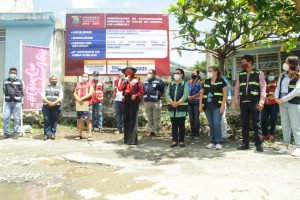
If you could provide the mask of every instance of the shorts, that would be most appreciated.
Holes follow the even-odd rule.
[[[80,119],[85,121],[88,120],[92,120],[92,106],[89,106],[89,111],[78,111],[77,114],[77,119],[80,120]]]

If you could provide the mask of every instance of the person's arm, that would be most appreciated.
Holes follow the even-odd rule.
[[[283,102],[286,102],[290,100],[299,95],[300,95],[300,79],[299,79],[296,84],[294,89],[288,94],[281,99]]]
[[[118,89],[118,91],[122,91],[126,88],[126,84],[127,84],[124,79],[119,86]]]
[[[166,92],[166,100],[169,104],[173,105],[174,102],[173,101],[170,96],[169,92],[169,88],[171,84],[170,82]]]
[[[181,99],[176,102],[178,105],[182,104],[183,103],[188,99],[189,93],[189,88],[188,84],[185,84],[184,93]]]
[[[236,80],[235,91],[234,96],[235,104],[239,104],[240,103],[239,96],[240,90],[240,86],[239,75]]]
[[[161,90],[160,93],[161,91],[161,95],[162,97],[165,93],[165,85],[163,81],[161,79],[160,82],[160,88]]]
[[[203,103],[202,105],[203,99],[204,89],[201,89],[200,91],[199,104],[199,111],[202,112],[203,112]]]
[[[261,70],[259,77],[260,91],[260,99],[259,103],[260,105],[264,105],[264,104],[266,97],[266,83],[264,74]]]
[[[48,101],[45,94],[45,89],[44,89],[41,94],[41,95],[43,102],[49,105],[53,102]]]
[[[62,103],[63,99],[63,90],[64,89],[60,88],[59,96],[58,99],[54,102],[52,103],[55,105],[60,104],[58,103]]]
[[[73,95],[75,99],[75,101],[79,102],[83,101],[81,99],[77,94],[77,88],[75,88]]]
[[[92,84],[90,84],[89,89],[89,93],[85,95],[85,96],[81,98],[81,101],[83,101],[90,98],[90,96],[91,98],[94,92],[94,88]]]
[[[143,97],[144,93],[144,89],[143,85],[141,81],[138,81],[138,86],[139,90],[137,94],[137,96],[141,99]]]

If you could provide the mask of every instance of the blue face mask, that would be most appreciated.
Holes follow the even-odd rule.
[[[275,80],[275,76],[268,76],[268,81],[270,81],[270,82],[274,80]]]
[[[12,79],[16,79],[17,75],[15,74],[9,74],[9,78]]]

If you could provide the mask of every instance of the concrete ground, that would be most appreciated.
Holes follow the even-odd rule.
[[[151,138],[145,135],[140,138],[140,144],[136,146],[122,145],[122,135],[109,133],[109,129],[103,133],[97,133],[93,142],[89,143],[85,140],[79,141],[72,140],[76,134],[76,130],[65,127],[60,127],[57,140],[42,141],[40,133],[33,137],[29,136],[18,140],[9,139],[0,141],[0,199],[10,200],[62,200],[79,199],[148,200],[196,200],[200,199],[209,200],[243,200],[270,199],[298,200],[300,196],[300,159],[294,158],[289,155],[277,155],[271,144],[266,144],[264,153],[258,153],[253,149],[245,151],[236,151],[237,142],[230,142],[225,144],[223,150],[209,150],[205,148],[207,144],[207,138],[202,138],[198,140],[186,139],[187,148],[169,148],[169,136]]]

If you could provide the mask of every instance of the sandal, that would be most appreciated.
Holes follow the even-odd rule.
[[[88,142],[89,140],[89,142],[93,140],[92,137],[88,137],[87,140]]]
[[[82,138],[82,136],[77,136],[76,135],[75,140],[81,140]]]

